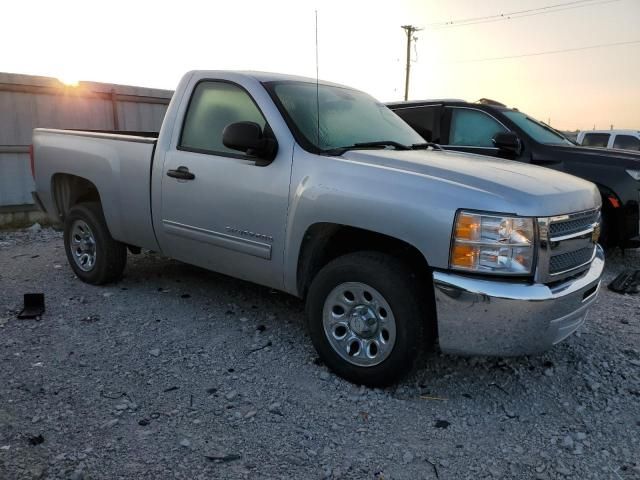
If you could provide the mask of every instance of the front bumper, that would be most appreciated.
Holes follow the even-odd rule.
[[[549,287],[544,284],[520,283],[482,279],[438,271],[433,273],[440,349],[445,353],[465,355],[487,355],[510,356],[538,353],[548,349],[574,332],[584,321],[589,307],[596,299],[604,266],[604,254],[601,246],[596,246],[596,255],[589,270],[579,276]]]

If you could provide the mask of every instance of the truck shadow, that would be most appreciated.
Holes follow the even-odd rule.
[[[251,310],[258,303],[261,309],[278,311],[283,308],[291,309],[292,316],[303,313],[304,303],[295,297],[279,291],[197,267],[151,253],[147,253],[139,256],[129,256],[129,265],[126,271],[122,284],[143,284],[147,287],[154,287],[159,293],[176,294],[180,292],[180,296],[187,296],[195,301],[204,301],[208,304],[217,303],[236,303],[240,310]],[[241,306],[239,302],[246,303]]]
[[[183,302],[186,316],[196,316],[197,312],[210,310],[222,313],[207,320],[211,329],[222,329],[235,322],[248,319],[252,328],[262,325],[276,340],[296,347],[290,350],[291,362],[302,361],[318,374],[325,369],[318,359],[304,326],[304,304],[302,300],[287,294],[152,254],[132,257],[124,279],[118,286],[134,290],[142,289],[161,303]],[[468,400],[480,398],[495,403],[496,398],[526,398],[534,393],[545,396],[545,389],[552,385],[560,386],[571,397],[570,392],[592,393],[593,382],[582,374],[593,337],[587,334],[571,338],[542,355],[508,358],[474,357],[467,358],[444,355],[434,351],[426,351],[419,359],[413,373],[397,385],[385,390],[400,397]],[[174,328],[189,328],[183,323],[176,323]],[[611,347],[608,342],[603,348]]]

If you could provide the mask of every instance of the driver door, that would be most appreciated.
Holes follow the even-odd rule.
[[[282,273],[285,227],[292,156],[290,151],[279,150],[273,161],[266,166],[256,166],[256,159],[224,146],[222,139],[224,128],[230,124],[243,121],[255,122],[263,128],[267,127],[266,118],[247,90],[235,83],[221,80],[204,80],[195,85],[185,116],[177,146],[168,150],[163,164],[161,192],[161,223],[158,234],[162,251],[171,257],[215,271],[278,288],[282,286]]]

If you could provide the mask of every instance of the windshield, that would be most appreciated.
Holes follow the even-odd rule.
[[[410,146],[414,144],[424,143],[424,139],[387,107],[365,93],[342,87],[294,81],[274,82],[267,85],[289,121],[298,141],[304,146],[326,151],[371,142],[386,142]],[[320,114],[318,119],[318,105]]]
[[[561,134],[550,127],[534,119],[519,111],[505,110],[501,112],[536,141],[543,144],[554,145],[573,145],[573,143]]]

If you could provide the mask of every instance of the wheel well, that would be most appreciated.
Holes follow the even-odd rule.
[[[603,224],[602,236],[601,238],[603,245],[611,247],[616,246],[623,240],[620,235],[620,230],[624,224],[623,215],[623,209],[618,197],[614,191],[608,187],[600,184],[596,184],[601,195],[602,203],[601,211],[603,218],[608,224]],[[618,207],[614,207],[613,201],[618,202]]]
[[[375,232],[350,226],[327,223],[318,223],[309,227],[304,236],[298,261],[297,274],[297,290],[300,296],[304,298],[315,275],[329,262],[342,255],[359,251],[377,251],[390,254],[403,260],[415,268],[416,272],[430,282],[429,265],[420,251],[410,244],[399,239]]]
[[[52,181],[52,190],[54,199],[60,220],[64,219],[71,207],[82,202],[95,201],[100,202],[100,196],[97,187],[90,181],[84,178],[78,176],[67,174],[54,174]]]

